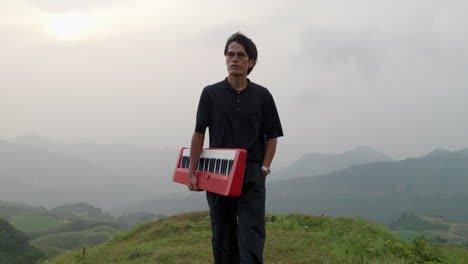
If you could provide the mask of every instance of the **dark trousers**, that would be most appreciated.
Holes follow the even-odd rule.
[[[212,231],[212,243],[214,260],[216,264],[252,264],[263,263],[263,254],[265,238],[265,177],[261,170],[261,164],[248,162],[247,161],[241,195],[240,197],[229,197],[207,192],[207,199],[210,210],[210,214]]]

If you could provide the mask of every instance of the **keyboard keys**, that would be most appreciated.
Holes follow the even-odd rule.
[[[225,150],[204,150],[201,155],[197,167],[197,171],[202,171],[219,174],[226,175],[230,175],[232,168],[235,156],[235,151]],[[182,168],[189,169],[190,165],[190,149],[184,149],[182,158],[179,167]]]

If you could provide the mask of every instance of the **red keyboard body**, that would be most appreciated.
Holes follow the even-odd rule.
[[[243,149],[232,149],[210,148],[205,148],[202,152],[197,168],[198,184],[198,188],[208,191],[226,196],[240,196],[242,188],[247,152]],[[190,152],[190,148],[182,148],[179,154],[173,176],[173,181],[182,184],[187,185],[189,181],[189,176]]]

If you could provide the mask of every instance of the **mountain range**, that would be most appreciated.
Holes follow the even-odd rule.
[[[336,154],[309,153],[304,155],[299,159],[288,166],[282,169],[277,172],[273,172],[269,177],[270,180],[274,180],[289,179],[307,176],[312,176],[328,174],[344,169],[350,166],[381,161],[391,161],[394,159],[384,154],[379,152],[368,146],[361,146],[345,152]]]
[[[437,149],[424,156],[400,160],[395,160],[368,147],[361,147],[339,154],[307,154],[289,166],[268,177],[267,186],[267,211],[271,213],[289,213],[293,212],[337,216],[362,216],[374,221],[386,223],[393,221],[402,213],[413,213],[419,215],[436,215],[459,221],[468,221],[468,210],[461,205],[468,203],[468,149],[453,151]],[[178,154],[177,150],[157,150],[128,145],[66,144],[31,135],[0,142],[0,200],[14,201],[52,207],[65,203],[87,202],[114,214],[148,212],[160,215],[167,215],[207,209],[205,194],[188,192],[186,186],[171,182],[171,178],[174,162]]]
[[[401,213],[410,212],[419,215],[436,215],[459,221],[468,221],[468,209],[462,204],[468,204],[468,149],[455,152],[436,150],[423,157],[394,161],[379,162],[357,165],[328,175],[312,177],[306,177],[269,183],[267,187],[269,194],[268,209],[275,212],[305,212],[317,214],[357,216],[361,216],[376,221],[387,223]]]
[[[390,161],[384,161],[355,165],[329,174],[319,175],[313,175],[292,179],[273,181],[267,181],[267,213],[304,213],[320,215],[365,217],[371,220],[383,223],[389,223],[399,217],[401,213],[407,212],[422,215],[442,216],[446,218],[463,222],[468,222],[468,209],[463,205],[468,203],[468,149],[456,151],[437,150],[421,157]],[[126,210],[147,210],[155,213],[170,214],[207,209],[206,200],[203,193],[182,193],[134,204]],[[293,169],[299,173],[307,174],[310,168],[304,166]]]
[[[178,154],[178,150],[158,150],[129,145],[68,144],[53,141],[34,135],[29,135],[0,142],[0,199],[21,202],[38,206],[54,207],[64,203],[85,202],[105,208],[111,208],[178,191],[182,187],[174,185],[170,181],[175,161]]]

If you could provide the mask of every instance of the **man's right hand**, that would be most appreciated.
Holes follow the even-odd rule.
[[[198,188],[198,179],[196,173],[196,171],[189,171],[189,178],[188,189],[192,191],[202,191],[202,190]]]

